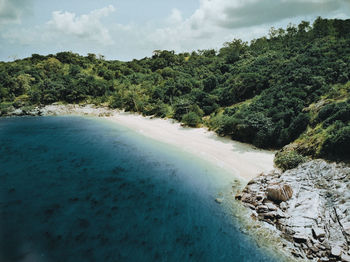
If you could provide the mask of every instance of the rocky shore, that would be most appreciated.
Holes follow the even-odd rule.
[[[243,204],[251,209],[251,216],[255,219],[266,222],[276,228],[286,240],[291,242],[294,247],[291,251],[295,257],[315,261],[350,261],[350,167],[343,164],[328,163],[323,160],[314,160],[303,164],[296,168],[282,173],[277,171],[267,174],[263,174],[251,180],[243,190],[236,195],[236,199],[240,200]]]
[[[0,114],[0,116],[41,116],[64,115],[75,115],[73,114],[81,115],[100,116],[100,117],[113,115],[116,111],[106,107],[96,106],[92,104],[81,105],[71,104],[63,105],[54,103],[54,104],[43,106],[28,107],[10,108],[6,113]]]

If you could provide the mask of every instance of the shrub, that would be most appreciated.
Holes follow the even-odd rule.
[[[5,115],[10,112],[10,111],[14,109],[11,103],[0,103],[0,115]]]
[[[173,108],[169,105],[162,103],[161,103],[157,105],[157,110],[155,114],[155,116],[163,118],[167,117],[170,118],[173,116],[174,112]]]
[[[348,159],[350,155],[350,125],[349,125],[342,127],[329,136],[324,143],[321,150],[324,157],[326,157],[332,159],[336,158]]]
[[[190,112],[184,115],[183,115],[182,119],[182,123],[183,123],[188,126],[192,127],[196,127],[201,123],[201,119],[199,115],[198,115],[194,112]]]
[[[275,165],[283,171],[285,171],[289,169],[292,169],[296,167],[300,164],[305,162],[307,159],[307,158],[299,154],[295,151],[281,151],[277,153],[276,153],[274,161]]]
[[[110,97],[109,106],[110,107],[115,109],[116,108],[121,109],[123,107],[123,103],[122,98],[119,94],[114,94],[114,95]]]

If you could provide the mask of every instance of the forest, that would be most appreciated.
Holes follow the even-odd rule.
[[[267,36],[247,42],[237,39],[224,43],[221,49],[200,50],[187,53],[177,53],[173,51],[159,50],[154,51],[152,56],[127,62],[117,61],[108,61],[101,55],[90,54],[83,56],[68,51],[45,56],[35,53],[31,57],[11,62],[0,62],[0,115],[5,115],[13,108],[23,108],[56,103],[91,103],[163,118],[173,118],[190,127],[205,126],[223,136],[229,136],[233,139],[252,144],[259,148],[284,149],[277,154],[276,163],[282,167],[286,160],[290,163],[303,161],[307,157],[346,161],[350,159],[350,20],[324,19],[319,17],[311,24],[305,20],[298,25],[289,24],[285,29],[271,28]]]

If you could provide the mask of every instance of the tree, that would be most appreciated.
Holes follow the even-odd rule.
[[[208,77],[203,80],[204,91],[206,92],[210,92],[214,89],[215,89],[218,84],[217,78],[216,78],[214,74],[210,74]]]
[[[35,80],[31,75],[27,74],[21,74],[16,77],[16,86],[14,90],[13,91],[16,96],[23,94],[30,89],[30,86],[31,82]]]
[[[244,42],[240,39],[235,39],[231,42],[227,42],[225,43],[223,48],[221,48],[219,52],[219,56],[223,57],[225,59],[226,63],[233,63],[239,60],[239,56],[244,53],[247,49],[247,42]]]
[[[334,159],[349,159],[350,157],[350,125],[347,125],[337,130],[331,135],[327,138],[322,147],[322,154],[328,158]]]
[[[201,123],[201,119],[199,115],[198,115],[194,112],[190,112],[183,115],[181,122],[188,126],[193,127],[199,127],[197,126]]]

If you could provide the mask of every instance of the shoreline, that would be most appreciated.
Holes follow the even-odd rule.
[[[197,128],[183,127],[178,121],[171,119],[164,119],[152,117],[145,117],[139,114],[126,112],[93,105],[62,105],[54,104],[41,107],[36,107],[30,111],[26,111],[19,109],[8,114],[7,117],[20,116],[77,116],[96,117],[107,121],[112,124],[117,124],[127,128],[143,136],[171,146],[193,155],[195,157],[223,170],[228,176],[232,176],[233,181],[230,182],[226,191],[218,192],[218,198],[213,199],[230,213],[239,223],[239,227],[240,231],[249,236],[259,247],[263,249],[273,257],[281,259],[281,261],[299,261],[295,257],[291,256],[293,245],[281,236],[278,230],[254,218],[249,210],[239,201],[235,200],[234,196],[244,188],[251,179],[258,178],[261,174],[271,172],[275,169],[273,165],[274,152],[272,151],[258,149],[251,145],[238,142],[226,137],[220,137],[216,133],[205,128]],[[228,199],[228,201],[223,201],[223,199]]]
[[[181,149],[211,163],[212,164],[247,182],[251,179],[262,173],[268,172],[274,169],[273,165],[274,151],[269,151],[257,149],[250,145],[238,142],[225,137],[220,137],[215,133],[204,128],[194,128],[184,127],[176,120],[145,117],[141,115],[124,112],[119,112],[111,116],[105,118],[109,121],[114,122],[132,129],[142,135]]]
[[[246,182],[256,177],[262,173],[268,173],[274,169],[273,161],[274,157],[274,151],[258,149],[251,145],[232,140],[226,137],[220,137],[214,132],[203,127],[197,128],[183,127],[178,121],[171,119],[164,119],[146,116],[103,107],[98,107],[94,105],[84,105],[84,106],[68,104],[64,105],[53,104],[42,107],[37,107],[28,112],[21,109],[17,109],[8,116],[24,116],[22,115],[37,116],[70,115],[102,117],[112,123],[116,123],[131,129],[144,136],[181,149],[196,156],[203,160],[207,161],[216,166],[223,169],[230,174]]]

